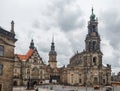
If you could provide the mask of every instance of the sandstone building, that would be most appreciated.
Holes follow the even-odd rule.
[[[92,11],[92,13],[90,17],[90,21],[88,23],[88,34],[86,35],[85,44],[85,50],[83,50],[83,51],[79,53],[77,52],[74,56],[70,58],[70,62],[66,68],[64,68],[64,69],[61,76],[62,83],[73,85],[104,85],[111,84],[111,65],[107,64],[107,67],[102,64],[102,59],[103,53],[101,51],[100,47],[100,43],[101,41],[100,36],[98,32],[98,21],[93,12],[93,8]]]
[[[21,85],[27,85],[28,80],[30,79],[33,84],[43,84],[52,82],[52,80],[57,81],[59,81],[60,78],[59,73],[59,69],[57,67],[57,62],[56,58],[57,54],[55,50],[54,42],[52,41],[51,45],[51,49],[49,53],[49,64],[44,64],[44,63],[36,48],[35,48],[33,40],[31,40],[30,46],[28,52],[24,55],[19,54],[15,54],[15,58],[14,71],[14,83],[13,81],[14,86]]]
[[[13,84],[16,86],[17,85],[27,85],[27,83],[29,79],[31,80],[33,84],[42,84],[57,83],[69,85],[87,85],[91,86],[96,85],[104,85],[111,84],[111,65],[107,64],[107,66],[105,66],[102,64],[102,60],[103,54],[101,51],[100,44],[101,41],[100,36],[98,30],[98,21],[94,13],[92,8],[92,13],[90,17],[90,21],[88,23],[88,34],[86,35],[85,44],[85,49],[81,52],[80,53],[78,52],[73,56],[70,58],[70,62],[67,66],[67,67],[58,68],[57,65],[57,53],[55,50],[54,37],[51,44],[51,49],[49,53],[49,58],[48,63],[50,64],[45,64],[34,45],[33,39],[30,44],[30,46],[28,51],[25,55],[17,54],[15,55],[14,74],[14,80]]]
[[[5,30],[6,29],[4,29],[0,27],[0,91],[12,91],[13,83],[13,71],[14,67],[13,69],[14,61],[14,49],[16,40],[15,38],[14,27],[14,23],[12,20],[11,25],[11,30],[10,32]]]

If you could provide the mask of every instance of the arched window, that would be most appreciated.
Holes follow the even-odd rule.
[[[93,41],[93,51],[97,50],[96,49],[96,41]]]
[[[91,47],[91,42],[89,42],[88,49],[89,47],[89,51]]]
[[[97,58],[95,57],[93,57],[93,64],[96,65],[97,63]]]
[[[3,46],[0,45],[0,56],[3,56],[3,50],[4,52]]]

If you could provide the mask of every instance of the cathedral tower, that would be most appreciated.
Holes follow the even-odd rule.
[[[100,52],[100,37],[98,31],[98,22],[97,18],[96,18],[94,13],[93,12],[93,7],[92,9],[92,13],[90,17],[90,21],[88,23],[88,33],[86,37],[85,44],[86,42],[86,51],[89,52]]]
[[[54,37],[53,37],[51,45],[51,49],[49,53],[49,61],[48,61],[51,68],[56,68],[57,66],[57,62],[56,58],[57,54],[55,50],[54,39]]]
[[[93,11],[93,7],[92,10],[92,12],[90,17],[90,21],[88,23],[88,33],[85,40],[86,50],[85,48],[87,56],[86,57],[85,62],[85,66],[89,66],[90,68],[88,69],[92,71],[90,72],[92,72],[94,68],[94,72],[93,75],[94,73],[93,80],[92,78],[94,84],[101,84],[102,82],[101,83],[102,78],[101,73],[100,73],[102,69],[102,57],[103,55],[100,48],[100,40],[101,42],[100,36],[98,32],[98,20],[95,15]]]
[[[103,55],[100,48],[100,40],[101,42],[100,36],[98,32],[98,20],[95,15],[93,11],[93,7],[92,9],[92,12],[90,17],[90,21],[88,23],[88,33],[85,40],[86,50],[87,53],[91,54],[92,58],[91,62],[92,61],[91,65],[92,64],[96,64],[94,65],[98,66],[99,69],[102,65],[102,55]]]

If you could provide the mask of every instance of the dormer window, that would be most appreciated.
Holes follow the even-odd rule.
[[[3,46],[0,45],[0,56],[3,56],[3,50],[4,52]]]

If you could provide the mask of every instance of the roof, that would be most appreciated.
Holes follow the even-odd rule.
[[[13,39],[15,39],[15,34],[12,33],[6,30],[1,27],[0,28],[0,35],[3,35]]]
[[[16,54],[20,61],[27,60],[28,60],[29,57],[33,54],[34,50],[30,49],[29,50],[26,54],[27,55]]]

